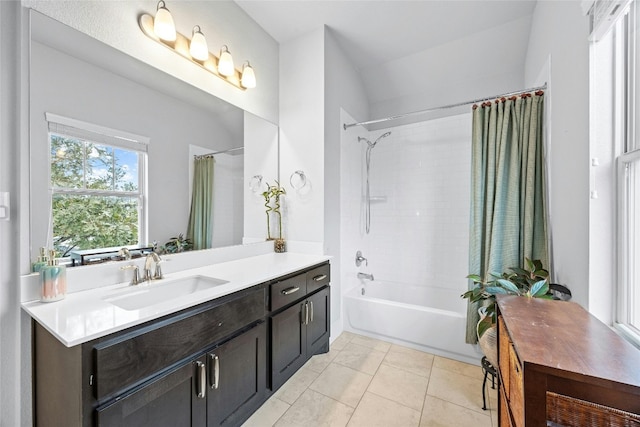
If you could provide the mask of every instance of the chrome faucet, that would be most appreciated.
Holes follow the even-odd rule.
[[[144,275],[144,280],[146,281],[155,280],[164,278],[163,277],[160,264],[163,261],[157,253],[152,252],[147,255],[145,260]],[[151,266],[153,262],[155,264],[155,268],[153,276],[151,273]]]
[[[374,281],[374,277],[373,274],[370,274],[359,272],[358,271],[357,276],[360,279],[366,279],[372,281]]]
[[[135,265],[131,264],[126,266],[120,267],[121,270],[132,269],[133,269],[133,274],[132,279],[130,283],[130,285],[134,286],[139,284],[141,281],[139,275],[139,269],[137,265]]]
[[[125,260],[131,260],[131,256],[130,252],[127,247],[122,247],[118,252],[118,256],[122,257]]]

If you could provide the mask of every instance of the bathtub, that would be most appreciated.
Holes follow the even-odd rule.
[[[466,301],[460,297],[462,291],[436,287],[417,286],[385,281],[356,281],[360,284],[348,290],[344,296],[345,330],[392,342],[468,363],[479,364],[481,354],[474,345],[465,344]]]

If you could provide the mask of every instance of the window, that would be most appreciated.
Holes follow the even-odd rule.
[[[57,117],[55,122],[49,118],[51,207],[51,235],[54,248],[60,257],[67,257],[72,250],[78,250],[146,244],[145,181],[146,144],[141,144],[134,138],[118,136],[119,132]],[[61,121],[73,122],[71,126],[61,123]]]

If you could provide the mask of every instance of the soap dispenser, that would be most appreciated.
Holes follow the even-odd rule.
[[[37,260],[33,263],[32,264],[32,272],[37,273],[44,267],[48,265],[48,258],[45,247],[41,247],[40,250],[40,254],[37,258]]]
[[[65,298],[67,289],[66,274],[66,267],[63,265],[58,265],[58,261],[55,257],[55,252],[50,250],[47,265],[41,268],[40,272],[41,292],[41,302],[51,302],[60,300]]]

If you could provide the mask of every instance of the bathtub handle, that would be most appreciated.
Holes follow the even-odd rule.
[[[281,293],[283,295],[288,295],[292,294],[296,292],[301,288],[297,287],[289,287],[289,288],[282,290]]]
[[[320,275],[313,277],[313,281],[318,282],[322,281],[327,278],[327,275],[325,274],[321,274],[323,275]]]

